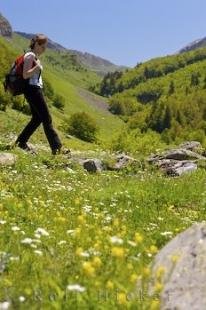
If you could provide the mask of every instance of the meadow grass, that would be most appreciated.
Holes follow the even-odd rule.
[[[53,157],[48,151],[40,150],[36,157],[17,149],[11,151],[18,156],[16,164],[10,167],[0,167],[0,308],[8,306],[12,309],[153,309],[159,309],[159,294],[162,288],[160,283],[156,283],[154,296],[148,296],[147,287],[150,277],[150,265],[156,253],[174,236],[194,223],[205,219],[206,194],[205,181],[206,174],[204,166],[193,173],[181,177],[171,178],[164,176],[144,162],[142,166],[133,170],[127,169],[120,172],[106,171],[96,174],[89,174],[78,165],[63,156]],[[115,116],[92,106],[88,101],[78,94],[78,88],[82,82],[78,73],[71,73],[70,77],[50,67],[46,73],[49,80],[57,93],[62,95],[66,101],[64,112],[50,106],[55,125],[65,146],[71,148],[76,157],[101,157],[110,160],[110,153],[107,147],[111,145],[113,137],[121,131],[124,123]],[[68,139],[65,129],[66,123],[71,113],[85,111],[95,118],[100,129],[97,144],[86,143],[75,138]],[[5,145],[15,138],[30,117],[8,108],[6,112],[0,112],[0,152],[5,150]],[[32,143],[48,145],[43,131],[40,127],[31,139]],[[151,148],[155,140],[150,137],[139,148],[142,152]],[[141,136],[137,136],[137,140],[141,140]]]
[[[62,156],[54,157],[43,151],[37,156],[32,156],[16,149],[18,160],[13,167],[1,167],[0,176],[0,302],[8,301],[13,309],[159,309],[159,304],[158,300],[159,288],[158,284],[156,294],[152,297],[147,295],[147,284],[150,274],[149,265],[157,251],[178,233],[190,226],[193,222],[205,219],[205,204],[206,200],[205,181],[205,169],[200,169],[194,173],[178,178],[168,178],[147,166],[133,174],[126,172],[104,172],[100,174],[90,174],[77,165]],[[137,288],[136,283],[141,280],[141,287]]]

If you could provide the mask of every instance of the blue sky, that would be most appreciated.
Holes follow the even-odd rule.
[[[205,16],[206,8],[206,0],[71,0],[37,0],[33,1],[23,0],[1,0],[0,5],[0,11],[10,22],[14,30],[36,33],[45,33],[50,38],[68,48],[90,53],[102,57],[119,65],[135,66],[138,62],[142,62],[152,58],[171,54],[176,52],[187,44],[195,40],[206,36],[206,20]]]

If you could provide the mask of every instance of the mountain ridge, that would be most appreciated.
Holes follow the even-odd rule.
[[[98,56],[91,54],[87,52],[83,52],[73,49],[69,49],[56,42],[55,42],[49,38],[48,43],[48,48],[58,51],[63,52],[67,52],[71,55],[75,55],[77,62],[98,74],[98,75],[103,76],[109,72],[119,71],[123,71],[128,67],[124,66],[119,66],[115,64],[114,64],[110,61]],[[6,38],[11,39],[12,39],[13,34],[17,34],[27,39],[31,39],[34,35],[35,34],[18,31],[14,31],[8,19],[3,16],[0,11],[0,35]]]
[[[98,56],[96,56],[87,52],[83,52],[73,49],[69,49],[54,41],[49,38],[48,41],[48,48],[58,51],[68,52],[71,53],[77,57],[77,61],[78,61],[89,69],[92,70],[101,75],[104,75],[109,72],[113,72],[118,70],[122,71],[122,70],[126,69],[126,66],[120,66],[116,65],[111,62],[110,61]],[[15,32],[15,33],[25,38],[30,40],[34,35],[35,34],[16,31]]]
[[[178,53],[182,53],[194,50],[199,48],[206,47],[206,37],[200,39],[198,39],[188,44],[184,47],[181,49],[180,49]]]

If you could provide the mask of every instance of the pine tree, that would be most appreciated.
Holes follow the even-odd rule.
[[[171,81],[169,85],[168,95],[172,95],[175,91],[174,81]]]

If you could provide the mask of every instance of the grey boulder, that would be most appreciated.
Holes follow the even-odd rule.
[[[161,279],[161,283],[163,284],[163,289],[160,296],[161,298],[161,309],[164,310],[205,310],[206,308],[206,222],[194,224],[188,229],[178,235],[172,240],[156,255],[152,269],[152,275],[153,275],[149,290],[149,295],[154,294],[155,283],[160,280],[157,278],[158,270],[163,267],[165,271]]]

